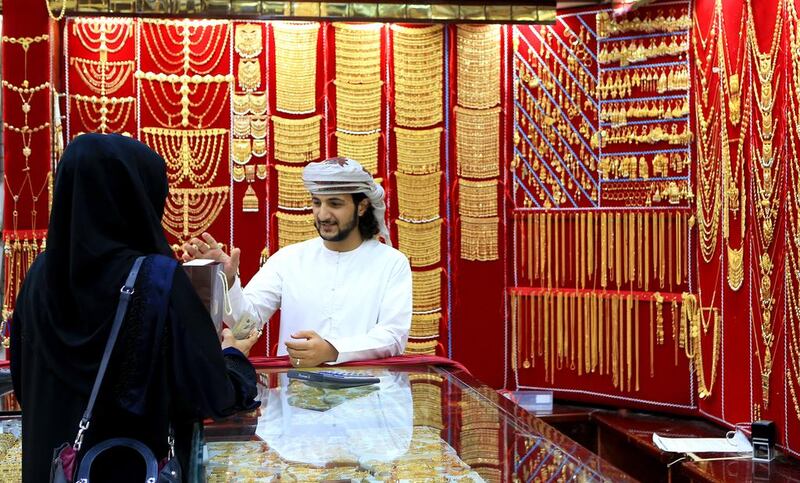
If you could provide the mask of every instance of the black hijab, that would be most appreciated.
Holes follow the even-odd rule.
[[[57,169],[46,251],[37,262],[44,264],[37,270],[31,270],[27,300],[19,300],[18,310],[42,346],[36,348],[59,378],[81,392],[88,393],[97,370],[119,299],[119,291],[136,257],[149,254],[173,256],[161,225],[168,188],[165,161],[147,146],[133,139],[118,135],[85,134],[77,137],[67,147]]]

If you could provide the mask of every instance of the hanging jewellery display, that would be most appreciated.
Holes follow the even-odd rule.
[[[303,184],[302,179],[303,166],[297,166],[275,165],[278,175],[278,203],[279,207],[290,210],[307,209],[311,209],[311,197],[308,191]]]
[[[238,63],[237,72],[238,85],[241,90],[248,91],[253,91],[257,90],[261,87],[262,77],[262,71],[259,57],[254,59],[240,59]]]
[[[320,24],[315,22],[310,23],[294,22],[276,22],[272,23],[275,41],[276,97],[277,110],[288,113],[299,114],[305,114],[314,112],[316,108],[316,79],[317,57],[317,41]]]
[[[207,187],[216,179],[218,170],[225,153],[225,140],[229,131],[218,128],[195,130],[184,130],[150,127],[142,127],[142,141],[149,145],[164,158],[167,166],[167,176],[171,185],[175,186],[187,180],[194,187]]]
[[[711,26],[707,38],[703,39],[698,25],[692,30],[696,41],[692,42],[697,75],[692,78],[692,89],[700,94],[696,96],[695,117],[698,132],[697,137],[698,175],[697,207],[696,211],[700,234],[700,245],[703,261],[708,264],[716,251],[721,217],[719,206],[722,201],[721,135],[718,131],[722,128],[720,117],[714,115],[721,100],[719,82],[710,80],[712,76],[716,75],[712,65],[718,43],[710,40],[715,38],[721,13],[721,3],[717,1]],[[714,97],[711,105],[708,98],[711,93]]]
[[[322,115],[317,115],[300,119],[290,119],[273,115],[271,119],[274,127],[274,155],[276,160],[291,163],[304,163],[320,158],[320,130]]]
[[[381,104],[383,82],[379,80],[368,83],[355,84],[337,79],[333,82],[336,87],[336,116],[337,130],[353,134],[373,133],[380,130],[382,113]]]
[[[133,37],[134,20],[130,19],[113,17],[77,17],[69,19],[72,25],[72,35],[76,37],[81,46],[90,52],[98,54],[98,62],[103,63],[108,62],[108,55],[120,52],[126,45],[127,41]]]
[[[457,50],[457,101],[460,106],[475,109],[484,109],[496,106],[500,103],[500,25],[474,25],[464,24],[457,26],[457,36],[456,40]]]
[[[414,223],[397,219],[398,235],[398,247],[409,259],[412,267],[423,267],[438,264],[441,260],[441,230],[443,221],[441,218],[433,221],[422,223]]]
[[[785,172],[783,151],[786,143],[780,143],[779,151],[773,154],[772,141],[778,125],[773,122],[773,111],[779,79],[775,75],[778,51],[781,45],[784,1],[779,2],[774,28],[769,51],[762,53],[758,44],[751,2],[747,0],[745,4],[747,19],[747,30],[751,67],[758,75],[750,77],[755,81],[752,87],[759,110],[752,110],[760,115],[762,123],[755,122],[762,150],[758,149],[759,142],[752,136],[749,143],[752,147],[751,166],[753,192],[752,205],[757,221],[752,240],[754,259],[759,267],[760,281],[752,281],[757,288],[760,300],[760,311],[754,310],[753,324],[760,317],[760,331],[754,327],[754,332],[760,333],[761,345],[757,341],[756,351],[761,373],[762,409],[768,409],[770,401],[770,381],[777,344],[775,335],[782,332],[783,326],[776,329],[775,322],[778,318],[773,312],[777,294],[782,284],[772,282],[773,268],[782,264],[776,256],[781,252],[773,242],[781,203],[782,181]],[[760,93],[756,89],[756,84],[760,84]]]
[[[497,201],[498,195],[498,180],[494,179],[485,181],[472,181],[465,179],[459,179],[459,214],[462,216],[486,218],[498,215],[498,205]]]
[[[456,152],[459,176],[470,178],[491,178],[499,175],[500,144],[499,135],[500,107],[478,110],[456,107]]]
[[[188,188],[178,188],[170,187],[163,218],[162,223],[166,231],[178,239],[178,249],[182,244],[206,231],[219,215],[227,200],[229,187],[224,185],[216,187]]]
[[[124,87],[133,74],[135,62],[133,60],[119,61],[108,61],[104,62],[95,60],[75,57],[70,57],[70,63],[74,68],[82,82],[93,92],[100,95],[112,95]]]
[[[728,94],[728,102],[721,101],[719,105],[720,109],[721,157],[723,176],[726,181],[722,221],[723,237],[726,243],[727,258],[727,285],[734,291],[742,287],[744,279],[744,244],[746,228],[746,195],[744,169],[744,135],[745,127],[750,125],[751,107],[751,95],[745,96],[744,115],[741,114],[741,87],[739,83],[740,72],[743,78],[744,68],[750,55],[749,43],[745,41],[744,29],[747,22],[747,15],[742,15],[739,33],[740,42],[737,55],[739,59],[735,65],[727,59],[728,53],[724,16],[720,14],[719,45],[717,52],[718,63],[721,67],[722,92]],[[742,242],[738,248],[732,247],[730,229],[731,217],[740,216],[740,237]],[[734,125],[741,123],[742,128],[733,136],[737,146],[735,159],[731,157],[731,138],[727,123],[721,120],[727,119],[726,108]],[[736,67],[740,62],[743,68]],[[729,75],[731,69],[736,73]]]
[[[786,345],[788,364],[786,370],[786,381],[797,421],[800,421],[800,402],[798,398],[798,388],[800,388],[800,287],[800,237],[795,234],[800,233],[800,124],[800,102],[790,94],[787,98],[788,105],[787,132],[789,139],[786,144],[790,147],[789,163],[787,165],[787,198],[786,209],[787,217],[786,233],[795,235],[786,237],[786,254],[784,272],[787,302],[786,307]],[[800,85],[800,19],[794,2],[787,2],[791,59],[789,74],[791,78],[789,85],[790,91],[798,92]]]
[[[419,342],[413,341],[409,341],[406,346],[405,354],[412,355],[435,355],[436,349],[438,345],[438,340],[431,340],[429,341],[425,341]]]
[[[153,64],[162,74],[179,74],[210,75],[221,68],[228,70],[224,64],[228,53],[231,22],[227,20],[161,19],[140,19],[140,33],[142,49],[142,64],[148,65]]]
[[[136,97],[125,97],[89,96],[74,94],[69,97],[74,101],[82,126],[89,132],[96,131],[102,133],[116,132],[121,134],[130,135],[126,128],[131,115],[134,110]]]
[[[441,267],[430,270],[424,270],[412,271],[413,301],[413,313],[426,313],[441,310],[441,277],[443,270]]]
[[[242,201],[242,211],[247,213],[248,212],[259,212],[259,201],[255,191],[252,185],[248,185]]]
[[[393,33],[394,50],[393,57],[395,92],[395,116],[396,124],[407,127],[429,127],[442,121],[443,117],[443,47],[442,24],[423,27],[406,27],[395,24],[391,26]]]
[[[291,214],[278,211],[276,215],[278,222],[278,235],[279,249],[288,245],[304,241],[316,237],[318,234],[314,222],[313,214]]]
[[[337,139],[337,154],[357,161],[372,175],[376,175],[378,171],[378,145],[380,137],[380,132],[368,134],[350,134],[336,130],[335,135]]]
[[[397,186],[397,193],[399,208],[399,216],[406,220],[419,222],[433,219],[439,217],[441,176],[442,171],[424,175],[410,175],[397,171],[395,175]]]
[[[228,86],[234,79],[232,75],[179,75],[138,71],[135,76],[140,82],[141,99],[152,119],[162,127],[173,128],[190,128],[201,129],[215,124],[224,110],[229,107],[228,100],[230,90]],[[173,106],[179,106],[179,110],[176,114]],[[210,110],[208,106],[218,106]]]
[[[412,314],[412,321],[409,333],[409,337],[413,339],[426,339],[437,338],[439,335],[439,326],[442,316],[442,312],[434,312],[436,313],[420,314]]]
[[[428,174],[441,170],[441,134],[444,129],[440,127],[429,129],[417,130],[394,127],[397,151],[397,171],[408,174]]]
[[[333,22],[334,29],[336,80],[352,84],[370,84],[381,80],[381,32],[383,25],[379,23],[355,24]]]
[[[461,247],[461,258],[466,260],[481,261],[489,261],[498,259],[498,227],[499,221],[498,217],[480,218],[476,218],[465,216],[460,217],[461,229],[461,235],[460,239]]]
[[[262,54],[263,48],[263,30],[262,25],[253,23],[237,23],[234,28],[234,49],[240,57],[248,59],[254,58]]]

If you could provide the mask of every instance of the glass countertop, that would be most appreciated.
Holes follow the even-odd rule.
[[[335,481],[384,482],[629,481],[628,477],[543,422],[462,371],[425,366],[325,368],[380,378],[379,384],[346,388],[324,388],[289,378],[285,369],[259,370],[259,397],[262,406],[253,412],[206,424],[195,435],[196,460],[190,472],[195,481],[223,482]]]

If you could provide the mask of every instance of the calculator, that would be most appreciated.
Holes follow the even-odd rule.
[[[310,385],[326,388],[334,388],[353,387],[370,385],[380,383],[379,377],[366,376],[357,374],[333,371],[305,371],[290,369],[286,375],[291,379],[296,379],[304,382]]]

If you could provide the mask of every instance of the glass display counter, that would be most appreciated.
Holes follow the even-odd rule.
[[[288,378],[285,369],[259,370],[259,398],[262,406],[255,411],[217,422],[209,422],[195,431],[195,458],[189,472],[192,481],[224,482],[343,481],[374,482],[629,481],[629,477],[462,371],[425,366],[336,369],[380,378],[380,384],[348,388],[323,388]]]

